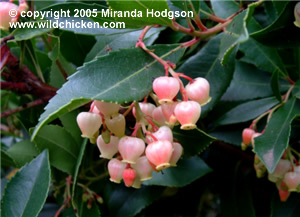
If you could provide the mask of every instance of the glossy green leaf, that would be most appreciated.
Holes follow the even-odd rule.
[[[236,101],[249,100],[258,98],[267,97],[272,95],[272,90],[270,86],[270,74],[263,71],[252,65],[238,61],[237,60],[235,67],[234,75],[229,87],[225,93],[222,97],[222,100],[227,101]]]
[[[173,187],[181,187],[185,186],[189,184],[210,172],[212,172],[212,170],[202,159],[197,156],[195,156],[191,158],[185,158],[178,161],[177,165],[178,166],[169,168],[163,171],[163,173],[159,173],[153,172],[152,177],[152,179],[145,182],[146,185],[155,185]],[[190,143],[190,144],[191,146],[196,144]]]
[[[1,165],[4,166],[14,166],[14,167],[16,166],[16,162],[14,162],[13,158],[4,150],[1,148]]]
[[[53,28],[31,28],[25,27],[27,28],[19,28],[15,30],[14,30],[12,34],[14,35],[14,40],[19,41],[28,40],[35,37],[40,36],[48,32],[53,30]],[[35,23],[37,23],[36,21]]]
[[[64,84],[65,80],[65,79],[62,74],[62,73],[56,63],[57,62],[52,62],[50,73],[50,79],[49,84],[54,87],[59,88]],[[71,63],[66,60],[62,55],[59,55],[58,59],[60,60],[62,66],[66,71],[68,75],[72,75],[76,70],[75,66]]]
[[[51,41],[51,44],[50,44],[52,48],[52,50],[48,52],[48,56],[52,61],[56,61],[58,59],[60,52],[60,37],[53,35],[48,35],[48,38],[51,38],[47,40]]]
[[[184,11],[193,11],[190,5],[192,4],[194,8],[196,13],[199,14],[200,11],[200,17],[202,18],[206,18],[209,16],[206,14],[213,14],[212,10],[208,7],[207,3],[203,0],[187,0],[181,1],[175,0],[171,0],[172,4],[178,8]],[[195,13],[194,16],[196,15]]]
[[[79,150],[72,136],[63,128],[59,126],[53,125],[47,125],[40,130],[36,137],[34,141],[39,150],[49,149],[50,161],[51,165],[62,171],[72,175],[76,164]]]
[[[251,35],[253,38],[265,44],[267,44],[272,43],[272,39],[273,41],[277,36],[277,34],[284,32],[288,35],[289,34],[285,29],[293,25],[294,18],[293,13],[290,12],[294,10],[294,2],[284,1],[280,2],[278,2],[278,3],[280,7],[281,8],[279,12],[278,17],[272,24],[261,30],[253,33]],[[282,39],[287,37],[281,35],[280,37],[282,41],[281,40],[282,45],[284,43],[290,43],[290,41],[288,40],[284,40]],[[295,31],[296,30],[298,29],[293,27]],[[292,33],[295,34],[295,32]]]
[[[75,34],[72,32],[64,31],[60,33],[61,49],[61,53],[65,59],[71,63],[75,64],[77,66],[81,66],[84,62],[86,56],[90,51],[96,42],[95,37],[90,35],[83,35]]]
[[[33,143],[29,140],[26,140],[26,139],[12,145],[7,151],[8,155],[13,159],[16,164],[17,167],[21,167],[32,160],[35,157],[39,154],[38,150],[36,148]]]
[[[196,155],[205,150],[215,139],[215,138],[207,134],[201,130],[199,129],[191,130],[185,131],[187,130],[180,130],[180,128],[176,126],[173,130],[173,135],[179,142],[183,146],[184,150],[184,156],[191,156]]]
[[[7,184],[1,204],[1,216],[6,217],[36,217],[42,208],[45,201],[47,197],[50,184],[50,168],[48,152],[49,151],[45,150],[39,156],[23,167],[15,174]]]
[[[97,18],[92,16],[88,18],[86,17],[80,17],[80,14],[77,14],[77,17],[74,17],[77,10],[81,10],[81,9],[85,10],[89,9],[91,10],[96,9],[100,14],[102,11],[102,9],[107,10],[109,6],[92,3],[89,4],[85,2],[84,3],[74,2],[68,2],[64,3],[60,3],[52,5],[42,9],[42,11],[59,11],[61,10],[66,11],[70,10],[69,17],[60,17],[58,20],[53,17],[47,18],[53,22],[57,22],[56,21],[65,23],[68,22],[72,23],[77,22],[87,25],[87,23],[91,23],[93,28],[72,28],[72,26],[62,26],[60,29],[73,32],[78,34],[93,35],[104,35],[117,34],[125,32],[132,31],[127,29],[112,29],[103,27],[103,22],[112,22],[115,20],[109,17],[105,17],[105,19]],[[95,24],[95,22],[99,22],[99,27]]]
[[[234,49],[235,47],[241,43],[245,42],[249,39],[249,35],[248,31],[247,26],[254,11],[254,9],[260,4],[257,2],[249,5],[248,4],[248,8],[233,18],[233,19],[228,26],[224,32],[221,42],[220,49],[220,57],[222,64],[226,64],[229,58],[231,53]]]
[[[282,60],[277,51],[277,49],[265,46],[262,44],[251,38],[246,42],[247,43],[241,44],[240,49],[244,54],[244,56],[240,59],[245,62],[250,63],[268,72],[274,73],[278,70],[281,76],[285,76],[287,73],[284,65]]]
[[[64,128],[67,131],[71,134],[73,138],[76,143],[77,147],[80,148],[82,143],[83,139],[81,136],[81,134],[82,134],[80,129],[78,126],[76,119],[79,112],[75,110],[76,111],[69,112],[59,117],[60,121],[61,121]]]
[[[283,217],[281,216],[288,217],[298,217],[300,212],[300,204],[299,195],[296,193],[292,193],[287,200],[288,201],[281,202],[278,194],[276,194],[274,195],[271,206],[271,216],[269,217]]]
[[[110,216],[119,217],[131,217],[137,214],[143,209],[149,205],[162,194],[163,188],[156,186],[143,186],[139,189],[129,188],[125,187],[123,184],[119,185],[115,184],[110,184],[105,187],[106,192],[104,193],[106,194],[104,199],[108,205]]]
[[[297,81],[294,87],[293,91],[293,95],[294,95],[298,98],[300,99],[300,80],[298,81]]]
[[[229,144],[232,144],[240,147],[242,142],[242,128],[236,129],[238,128],[231,128],[228,126],[222,128],[218,128],[211,132],[209,132],[210,135],[218,139],[219,140]]]
[[[129,12],[136,11],[137,14],[136,17],[120,17],[116,16],[114,17],[116,21],[126,22],[126,28],[140,28],[145,26],[148,25],[158,24],[168,26],[172,24],[172,17],[171,19],[167,17],[161,16],[156,16],[149,14],[147,14],[147,12],[151,12],[160,11],[158,12],[166,11],[166,15],[170,10],[166,0],[154,1],[156,0],[142,1],[144,0],[126,1],[121,1],[107,0],[108,5],[109,5],[113,12],[116,11],[116,12],[120,12],[129,11]],[[138,16],[138,12],[141,12],[141,17]],[[103,14],[99,13],[99,15],[103,18]]]
[[[244,122],[254,119],[271,108],[277,104],[278,104],[278,100],[274,97],[268,97],[270,98],[265,98],[246,102],[239,105],[232,109],[226,113],[218,120],[217,119],[216,125],[224,125],[233,124],[237,123]]]
[[[77,73],[69,77],[68,81],[49,102],[39,120],[40,121],[33,134],[33,139],[41,127],[63,114],[72,110],[94,99],[115,102],[119,103],[128,102],[135,100],[139,100],[149,94],[152,88],[152,79],[164,74],[164,70],[162,66],[148,54],[139,48],[129,49],[114,52],[110,52],[109,55],[99,57],[92,61],[85,64],[79,68]],[[174,52],[169,52],[178,45],[158,45],[149,48],[154,49],[156,54],[161,57],[172,62],[176,63],[182,55],[184,48]]]
[[[300,102],[296,98],[292,98],[275,112],[273,114],[270,120],[264,133],[260,136],[255,139],[255,146],[254,150],[267,168],[270,173],[272,173],[285,150],[288,146],[291,129],[291,122],[296,116],[300,116]]]
[[[97,41],[96,43],[85,58],[85,62],[91,61],[93,59],[97,56],[101,56],[107,54],[111,51],[116,51],[120,49],[127,48],[135,47],[137,41],[142,31],[143,30],[138,30],[140,31],[135,31],[127,33],[107,36],[97,36]],[[157,38],[159,33],[163,28],[153,28],[148,31],[143,41],[147,47],[148,46],[151,45],[156,38]]]
[[[212,8],[216,16],[226,19],[227,18],[239,11],[239,8],[238,3],[233,0],[219,1],[221,0],[211,0],[211,2]]]
[[[234,70],[233,65],[230,61],[225,67],[221,65],[218,57],[219,53],[220,41],[223,36],[222,34],[212,39],[196,54],[188,59],[179,67],[177,71],[185,74],[193,78],[200,77],[205,77],[209,81],[210,85],[210,94],[212,99],[210,103],[202,107],[202,116],[206,115],[220,99],[223,94],[224,94],[232,79],[233,74]]]
[[[273,92],[275,96],[278,100],[280,102],[282,102],[282,99],[280,91],[279,78],[279,72],[278,70],[274,72],[273,73],[271,79],[271,87]]]
[[[78,156],[75,168],[75,171],[73,177],[72,196],[73,194],[72,201],[72,205],[77,209],[78,209],[78,205],[76,201],[75,199],[74,201],[75,194],[75,190],[77,186],[78,185],[76,185],[79,172],[79,171],[85,151],[88,140],[89,139],[84,139],[81,145],[80,151]]]

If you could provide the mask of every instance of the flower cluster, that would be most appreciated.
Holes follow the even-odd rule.
[[[156,95],[152,94],[154,100],[158,106],[147,102],[133,103],[129,109],[132,109],[132,113],[136,120],[134,129],[130,136],[125,135],[126,122],[124,114],[119,113],[121,105],[113,103],[103,102],[95,100],[92,103],[89,112],[81,112],[77,117],[77,122],[82,132],[82,136],[90,139],[91,143],[97,143],[101,158],[109,159],[108,166],[108,170],[111,182],[120,183],[122,179],[127,187],[140,188],[142,182],[151,179],[153,171],[158,172],[169,167],[175,167],[183,152],[183,147],[177,140],[173,138],[172,127],[181,123],[181,129],[187,130],[195,128],[201,112],[201,106],[210,101],[209,90],[209,84],[205,78],[190,79],[190,83],[184,88],[182,88],[182,83],[179,77],[173,77],[163,76],[155,79],[153,83],[153,90]],[[179,90],[183,97],[183,101],[176,100]],[[100,127],[102,133],[99,135]]]
[[[286,151],[281,158],[278,163],[273,173],[268,173],[268,180],[276,184],[279,194],[281,201],[285,201],[289,198],[290,192],[300,192],[300,167],[299,163],[292,154]],[[251,143],[254,149],[254,138],[263,134],[256,132],[251,128],[244,128],[242,135],[242,149],[246,149]],[[255,155],[254,162],[254,168],[256,172],[256,176],[259,178],[263,177],[266,174],[267,170],[265,166],[262,162],[257,155]]]

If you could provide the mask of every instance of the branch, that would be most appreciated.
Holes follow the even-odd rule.
[[[40,105],[47,102],[49,100],[38,99],[36,100],[31,102],[23,105],[20,107],[18,107],[14,109],[3,112],[0,117],[1,118],[9,116],[13,114],[24,110],[35,106]]]

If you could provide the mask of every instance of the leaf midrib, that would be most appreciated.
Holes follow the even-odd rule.
[[[255,43],[251,43],[254,44],[254,46],[264,55],[262,56],[266,56],[265,57],[271,64],[275,69],[276,70],[277,68],[280,72],[280,73],[284,75],[285,73],[281,70],[282,69],[278,67],[280,66],[278,66],[264,53],[262,49],[260,49],[260,47]]]
[[[30,197],[32,194],[33,190],[32,189],[34,189],[34,187],[32,188],[31,189],[28,199],[29,200],[27,200],[23,210],[21,214],[21,217],[22,217],[29,201],[31,197]],[[41,172],[41,167],[43,166],[41,166],[38,172],[38,175],[33,178],[35,178],[34,181],[34,185],[31,186],[34,186],[35,186],[37,180],[38,180],[37,176],[38,178]],[[43,165],[44,164],[44,160],[42,164]],[[49,166],[47,168],[49,171]],[[50,182],[50,179],[49,180]]]
[[[275,143],[273,144],[277,144],[278,141],[281,136],[281,134],[283,131],[283,129],[285,129],[287,124],[289,125],[287,122],[291,119],[290,117],[293,110],[294,110],[294,106],[296,101],[294,99],[292,106],[291,104],[290,110],[288,114],[289,115],[287,115],[285,120],[281,126],[282,126],[280,129],[279,133],[275,134],[278,136],[275,136]]]

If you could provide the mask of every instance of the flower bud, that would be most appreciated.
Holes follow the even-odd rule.
[[[127,187],[131,187],[133,185],[134,181],[136,178],[136,173],[134,169],[130,168],[126,168],[123,172],[123,178],[124,182]]]
[[[183,148],[180,143],[174,142],[173,144],[173,148],[174,150],[171,157],[170,161],[169,161],[171,166],[176,166],[176,164],[180,158],[183,152]]]
[[[148,180],[152,178],[152,174],[153,170],[146,156],[142,156],[136,160],[136,164],[133,164],[132,167],[134,168],[140,179],[140,181],[144,181]]]
[[[135,188],[136,189],[140,189],[141,187],[142,182],[141,181],[139,177],[137,176],[139,175],[137,175],[131,187]]]
[[[155,105],[154,105],[150,103],[149,103],[141,102],[143,103],[139,103],[140,108],[143,113],[144,113],[146,117],[152,117],[152,114],[155,108],[156,108]],[[135,107],[133,107],[132,112],[134,117],[136,117],[136,114]]]
[[[251,143],[252,137],[255,133],[255,131],[253,129],[249,128],[245,128],[243,131],[242,136],[243,142],[245,145],[249,145]]]
[[[118,152],[118,148],[119,138],[115,136],[111,136],[110,139],[110,141],[107,145],[100,134],[97,140],[97,145],[100,152],[101,153],[100,157],[103,158],[110,159]]]
[[[9,12],[12,10],[18,11],[18,6],[10,2],[0,2],[0,29],[7,30],[9,30],[10,25],[8,24],[14,19],[10,16]]]
[[[210,86],[208,81],[204,78],[203,78],[200,77],[195,79],[191,82],[185,87],[187,95],[189,99],[198,102],[202,106],[210,102],[211,98],[209,95],[210,90]]]
[[[144,153],[145,148],[145,144],[143,140],[139,138],[126,136],[122,138],[121,138],[119,142],[118,149],[123,159],[122,162],[130,163],[131,164],[135,164],[136,160]]]
[[[178,103],[179,104],[175,107],[174,112],[175,116],[180,123],[181,125],[181,129],[187,130],[196,128],[196,123],[200,117],[201,112],[201,108],[199,104],[197,102],[191,101],[185,101]]]
[[[158,140],[167,140],[172,143],[173,141],[173,134],[170,128],[166,126],[163,126],[159,128],[158,131],[157,131],[152,135]],[[146,138],[148,143],[150,143],[154,142],[153,138],[151,136],[147,136]]]
[[[153,91],[155,92],[159,99],[159,103],[161,104],[166,103],[171,103],[173,102],[173,98],[176,97],[177,93],[179,92],[180,86],[179,81],[175,78],[173,77],[164,76],[156,78],[153,82]]]
[[[167,120],[164,115],[162,111],[162,107],[160,106],[156,108],[155,108],[152,113],[152,118],[153,116],[154,121],[161,125],[165,125],[165,123]]]
[[[80,129],[82,133],[81,137],[92,138],[93,138],[101,126],[102,123],[101,116],[97,114],[88,112],[82,112],[78,114],[77,118],[77,122]]]
[[[126,121],[124,116],[122,114],[118,114],[115,116],[110,117],[112,118],[105,118],[105,123],[107,127],[110,131],[112,133],[120,138],[124,136],[125,134]]]
[[[287,172],[284,176],[284,181],[286,184],[290,192],[291,191],[297,191],[297,187],[299,186],[300,182],[300,174],[295,172]]]
[[[120,182],[122,179],[123,171],[125,170],[126,166],[126,164],[122,162],[115,158],[114,158],[110,160],[108,164],[108,169],[110,176],[110,181],[117,183],[121,183]]]
[[[105,117],[109,117],[114,114],[117,114],[119,110],[120,106],[119,104],[105,102],[97,101],[99,100],[94,100],[94,103],[97,108]]]
[[[176,122],[177,120],[174,113],[175,108],[178,104],[178,102],[172,102],[174,103],[164,104],[161,105],[162,111],[165,117],[166,121],[167,124],[173,126]]]
[[[289,160],[285,159],[280,159],[273,173],[271,174],[274,176],[281,179],[284,177],[285,173],[287,173],[291,168],[291,164]]]
[[[157,170],[159,171],[166,168],[170,167],[170,163],[169,162],[171,158],[173,150],[173,146],[172,145],[169,141],[165,140],[160,140],[162,141],[156,141],[152,143],[149,144],[146,149],[146,155],[149,161],[155,165]]]

